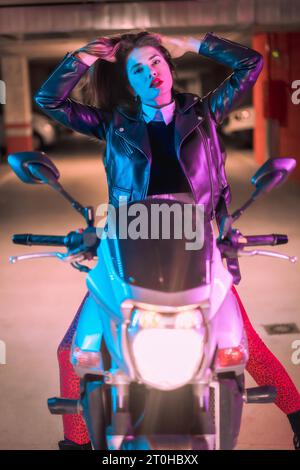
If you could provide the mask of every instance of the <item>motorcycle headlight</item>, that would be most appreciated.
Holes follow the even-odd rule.
[[[136,367],[144,382],[159,389],[168,390],[178,388],[191,380],[199,368],[203,355],[205,329],[202,315],[199,309],[185,310],[172,313],[163,313],[152,310],[146,310],[138,308],[133,310],[128,332],[130,339],[131,349]]]

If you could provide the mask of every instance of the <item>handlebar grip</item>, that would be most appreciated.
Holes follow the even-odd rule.
[[[22,234],[14,234],[12,238],[13,243],[23,245],[29,245],[27,246],[35,245],[66,246],[67,242],[67,238],[63,236],[45,235]]]
[[[274,245],[279,245],[288,243],[288,236],[284,234],[271,234],[269,235],[261,235],[245,236],[245,237],[247,241],[247,246],[269,245],[276,246]]]
[[[273,244],[275,245],[279,245],[288,243],[288,236],[284,234],[274,234],[274,236],[276,239],[275,243]]]

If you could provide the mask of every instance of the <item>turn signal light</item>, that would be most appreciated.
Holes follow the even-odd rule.
[[[84,351],[77,347],[76,347],[73,352],[73,357],[76,361],[76,365],[80,367],[87,368],[99,368],[101,365],[101,353],[99,352]]]
[[[243,345],[239,345],[238,347],[219,349],[217,355],[217,367],[226,367],[243,364],[247,362],[248,358],[248,354],[246,349],[245,349]]]

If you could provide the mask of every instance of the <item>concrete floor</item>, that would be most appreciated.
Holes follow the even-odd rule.
[[[11,234],[29,232],[34,233],[65,234],[70,230],[84,225],[82,219],[56,194],[47,187],[26,185],[20,182],[7,167],[1,169],[0,190],[1,229],[0,288],[0,339],[6,343],[7,352],[6,365],[0,365],[0,449],[56,449],[58,440],[62,438],[61,418],[48,414],[46,401],[48,397],[58,395],[59,385],[56,349],[74,315],[85,292],[84,275],[55,260],[45,260],[25,261],[15,265],[8,264],[9,255],[43,250],[13,245],[10,240]],[[292,365],[292,341],[300,338],[300,334],[267,336],[262,324],[295,322],[300,327],[298,306],[300,301],[299,287],[300,263],[293,265],[289,262],[260,257],[242,259],[241,264],[243,279],[238,289],[254,326],[275,355],[281,360],[300,390],[300,365]],[[48,152],[61,172],[61,181],[70,192],[84,204],[96,205],[106,200],[106,186],[99,145],[79,138]],[[248,211],[237,225],[243,233],[289,233],[290,245],[277,248],[281,252],[300,256],[300,228],[299,217],[300,187],[295,184],[289,183],[264,198]],[[245,405],[238,449],[291,449],[291,432],[286,417],[273,405]],[[250,194],[250,178],[256,169],[250,152],[229,151],[227,167],[232,187],[234,208]],[[254,386],[253,380],[247,374],[247,386]]]

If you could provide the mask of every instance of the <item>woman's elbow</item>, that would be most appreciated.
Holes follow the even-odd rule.
[[[57,108],[58,104],[56,100],[53,99],[53,97],[46,96],[42,89],[40,89],[34,94],[33,98],[37,106],[38,106],[43,109],[53,109]]]
[[[264,64],[264,59],[262,55],[259,52],[255,51],[255,55],[252,57],[251,64],[249,68],[250,73],[248,77],[249,81],[255,83],[259,76],[263,68]]]
[[[257,63],[256,67],[258,71],[259,74],[263,68],[264,64],[264,59],[262,55],[261,53],[260,55],[260,53],[256,51],[257,57]]]
[[[46,107],[46,103],[44,98],[43,95],[39,89],[34,95],[33,97],[35,104],[41,108],[45,108]]]

